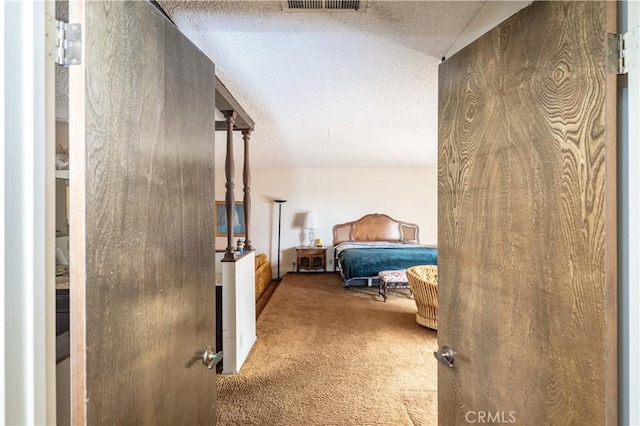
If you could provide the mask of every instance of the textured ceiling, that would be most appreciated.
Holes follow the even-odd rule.
[[[161,1],[160,4],[177,25],[216,65],[216,74],[255,121],[256,127],[251,139],[251,161],[253,167],[421,167],[436,165],[437,158],[437,67],[443,55],[485,2],[388,1],[368,2],[365,13],[283,12],[280,1],[205,1],[201,2]],[[217,153],[224,153],[224,132],[216,135]],[[241,148],[241,138],[238,134],[236,147]],[[236,149],[236,158],[241,158],[242,150]],[[216,155],[220,166],[224,155]]]
[[[483,5],[485,1],[368,1],[365,12],[284,12],[279,1],[242,1],[158,1],[161,6],[177,25],[216,65],[216,74],[257,124],[251,138],[251,162],[253,167],[415,167],[435,166],[437,160],[437,68],[441,57],[455,41]],[[225,147],[225,132],[216,132],[217,166],[223,163]],[[242,159],[242,137],[236,132],[236,160]],[[64,119],[65,112],[59,107],[59,118]]]
[[[485,2],[392,1],[368,2],[365,13],[283,12],[280,1],[159,1],[161,5],[176,24],[216,65],[216,74],[255,121],[256,128],[251,138],[251,161],[253,167],[414,167],[435,166],[437,159],[437,67],[442,57]],[[225,140],[224,133],[217,132],[216,142],[218,166],[222,164]],[[236,147],[241,148],[241,136],[236,133]],[[236,159],[241,158],[242,150],[236,148]]]

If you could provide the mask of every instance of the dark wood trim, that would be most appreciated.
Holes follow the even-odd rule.
[[[158,2],[154,0],[150,0],[151,5],[152,5],[175,27],[177,28],[177,26],[173,20],[167,13],[164,9]]]
[[[255,127],[255,123],[222,83],[216,75],[215,82],[215,104],[217,109],[223,112],[226,111],[233,111],[236,113],[235,128],[241,130],[249,129],[253,130]]]
[[[621,79],[616,75],[607,72],[605,101],[606,115],[605,151],[604,158],[606,159],[604,176],[605,184],[604,228],[606,232],[604,243],[605,254],[605,297],[603,302],[605,315],[605,352],[606,418],[608,424],[618,424],[618,366],[616,362],[618,358],[618,310],[618,281],[617,269],[618,261],[617,208],[618,204],[617,191],[617,131],[618,115],[617,111],[618,97],[618,90]],[[605,8],[607,33],[618,33],[617,11],[618,2],[605,2]]]
[[[228,127],[227,122],[218,120],[219,121],[215,121],[215,130],[218,131],[227,131]],[[236,126],[234,126],[233,131],[242,131],[242,129],[240,129]]]
[[[235,256],[231,259],[227,259],[226,257],[221,260],[221,262],[227,263],[228,262],[232,262],[230,263],[236,262],[242,259],[250,253],[255,251],[253,250],[244,250],[242,254],[238,255],[233,255],[232,253],[232,256]]]
[[[257,320],[271,298],[278,286],[278,281],[272,280],[263,293],[259,298],[256,303],[256,320]]]
[[[223,261],[234,261],[233,231],[232,220],[235,201],[234,194],[234,171],[235,167],[234,163],[233,142],[233,130],[227,130],[226,156],[225,165],[226,189],[225,202],[227,222],[227,244],[226,251]],[[232,111],[222,111],[228,123],[228,129],[232,129],[237,115],[235,111],[231,110]]]
[[[253,130],[247,129],[242,131],[244,143],[244,154],[243,177],[243,182],[244,186],[243,190],[244,194],[243,200],[244,206],[245,230],[245,249],[249,250],[253,249],[250,237],[250,224],[251,202],[251,198],[250,194],[251,190],[250,185],[251,180],[250,159],[250,155],[249,142],[252,131]]]
[[[66,332],[56,336],[56,363],[60,363],[70,357],[70,332]]]

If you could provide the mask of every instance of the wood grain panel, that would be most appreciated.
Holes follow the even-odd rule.
[[[199,363],[185,368],[195,352],[214,343],[214,176],[214,68],[212,63],[148,2],[86,2],[86,168],[81,201],[86,209],[84,231],[87,240],[78,245],[84,249],[86,281],[71,279],[72,303],[85,310],[86,322],[72,320],[72,333],[86,339],[85,364],[74,366],[74,371],[86,377],[86,406],[76,397],[74,413],[89,424],[213,424],[215,420],[215,375]]]
[[[608,97],[616,95],[605,68],[608,3],[600,2],[536,2],[503,23],[440,65],[439,118],[439,344],[452,346],[457,352],[455,368],[439,367],[439,424],[463,424],[475,419],[482,411],[507,422],[514,417],[518,424],[615,424],[615,370],[615,332],[611,333],[611,311],[615,312],[615,246],[615,214],[607,206],[616,190],[611,171],[615,169],[615,128],[607,124],[616,111],[606,106]]]

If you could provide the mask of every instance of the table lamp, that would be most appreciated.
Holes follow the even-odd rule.
[[[310,247],[314,245],[314,229],[319,227],[318,214],[314,211],[306,213],[303,225],[303,227],[309,229],[309,233],[308,238],[309,238],[309,242],[308,246]]]

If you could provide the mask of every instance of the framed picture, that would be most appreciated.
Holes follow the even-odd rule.
[[[215,201],[215,237],[227,237],[227,221],[225,203],[224,201]],[[244,206],[242,202],[236,202],[234,206],[232,222],[233,230],[233,236],[237,236],[240,237],[245,235],[245,227]]]

